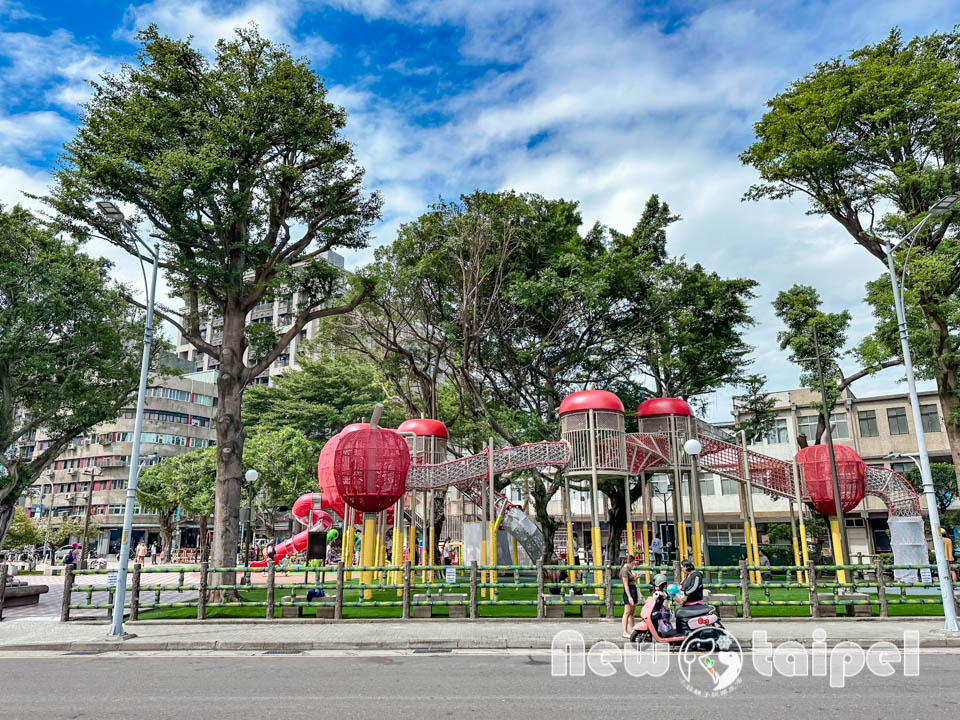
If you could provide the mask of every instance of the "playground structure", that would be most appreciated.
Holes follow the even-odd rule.
[[[362,563],[366,567],[385,561],[385,530],[392,524],[394,550],[403,548],[412,561],[417,547],[417,526],[424,531],[421,565],[433,566],[437,539],[434,535],[432,491],[453,487],[481,509],[487,528],[482,556],[495,566],[497,529],[502,528],[535,560],[542,556],[544,539],[534,520],[494,488],[494,476],[535,469],[548,474],[564,471],[564,500],[568,554],[574,543],[569,508],[570,478],[590,478],[592,565],[602,566],[598,479],[622,478],[627,504],[630,508],[630,477],[641,476],[643,528],[639,552],[647,565],[653,564],[650,549],[652,510],[648,473],[672,473],[676,487],[699,470],[737,481],[749,566],[759,565],[759,547],[752,501],[753,488],[789,501],[795,565],[809,564],[803,513],[795,513],[795,506],[805,504],[828,515],[834,507],[829,465],[824,459],[824,446],[807,447],[790,463],[748,450],[745,441],[696,418],[687,402],[674,398],[652,398],[637,408],[638,432],[626,433],[623,403],[612,392],[590,389],[569,394],[559,407],[561,439],[494,449],[492,441],[482,453],[447,460],[448,431],[440,421],[423,418],[406,421],[395,431],[355,422],[327,442],[317,462],[322,506],[344,519],[344,564],[351,565],[356,510],[364,511]],[[841,500],[848,511],[867,494],[881,499],[888,508],[894,557],[899,565],[926,561],[919,497],[903,477],[888,468],[866,466],[853,449],[835,444],[841,478]],[[683,493],[673,492],[673,513],[677,553],[701,565],[707,557],[699,482],[690,482],[690,508],[684,508]],[[306,534],[328,522],[311,514],[312,527],[283,544],[286,551],[304,546]],[[699,447],[696,459],[684,452],[684,443],[695,438]],[[627,539],[629,553],[635,553],[632,521],[628,512]],[[837,556],[839,526],[833,518],[831,535]],[[685,511],[692,517],[691,537],[687,535]],[[601,585],[601,571],[595,571],[595,584]],[[419,514],[416,493],[423,495]],[[382,451],[389,444],[389,462]],[[348,471],[350,454],[356,458]]]

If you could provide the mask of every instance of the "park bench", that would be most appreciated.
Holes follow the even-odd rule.
[[[586,618],[600,618],[602,605],[579,604],[579,602],[596,602],[600,600],[600,596],[596,594],[575,595],[571,593],[566,595],[554,595],[547,593],[542,595],[545,607],[545,617],[550,618],[561,618],[566,616],[565,605],[571,605],[574,609],[574,613]]]
[[[413,594],[412,618],[424,618],[433,617],[436,606],[445,602],[465,603],[468,595],[464,593],[445,593],[441,592],[434,594]],[[449,618],[467,618],[467,604],[454,604],[449,606]],[[418,605],[418,603],[431,602],[431,605]]]

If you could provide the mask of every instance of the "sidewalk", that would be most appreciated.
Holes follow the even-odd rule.
[[[294,652],[312,650],[360,650],[549,649],[557,632],[575,630],[582,634],[587,648],[601,640],[621,643],[619,622],[598,621],[481,620],[477,621],[415,620],[303,621],[299,620],[253,621],[238,622],[211,620],[203,622],[142,621],[125,623],[126,631],[137,636],[121,642],[107,639],[107,624],[78,621],[65,624],[47,619],[13,619],[0,622],[0,652],[20,651],[103,652],[116,650],[135,651],[257,651]],[[745,649],[751,647],[751,636],[756,629],[766,631],[768,641],[774,644],[791,640],[810,647],[815,629],[824,629],[828,646],[846,640],[868,645],[883,639],[902,647],[905,631],[917,632],[921,648],[960,648],[960,635],[949,636],[941,630],[943,621],[860,619],[789,620],[780,618],[763,621],[728,620],[725,624]]]

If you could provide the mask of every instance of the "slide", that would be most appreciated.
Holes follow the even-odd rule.
[[[291,510],[291,514],[302,524],[308,525],[307,529],[280,543],[275,546],[274,562],[279,563],[288,555],[305,550],[307,545],[310,532],[319,530],[326,531],[333,527],[334,520],[329,513],[321,510],[312,510],[313,502],[313,493],[305,493],[298,498]],[[265,567],[267,563],[266,558],[249,563],[251,567]]]

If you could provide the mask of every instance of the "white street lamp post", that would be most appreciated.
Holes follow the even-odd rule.
[[[903,303],[902,288],[898,283],[893,256],[894,249],[887,240],[884,245],[892,288],[912,412],[918,443],[919,466],[926,500],[944,610],[946,631],[958,631],[958,625],[952,584],[940,530],[940,523],[927,448],[922,426],[922,421],[908,338],[908,334]],[[909,241],[911,247],[919,231],[932,217],[949,212],[960,199],[954,194],[939,200],[918,225],[908,233],[900,244]]]
[[[134,247],[140,244],[147,252],[153,269],[147,297],[141,368],[132,448],[131,454],[117,582],[111,626],[109,633],[111,637],[124,637],[123,618],[126,593],[126,586],[136,492],[140,467],[140,449],[146,391],[153,335],[154,306],[160,253],[158,244],[151,249],[139,236],[116,205],[107,201],[99,201],[97,206],[107,218],[119,224],[134,239]],[[137,247],[138,257],[142,266],[144,258]]]

